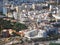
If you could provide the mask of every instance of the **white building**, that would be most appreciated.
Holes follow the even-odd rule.
[[[7,12],[7,8],[5,7],[3,7],[3,14],[5,14],[6,16]]]
[[[25,37],[28,37],[26,38],[31,39],[32,37],[32,39],[36,38],[40,38],[47,37],[46,31],[44,30],[39,30],[35,29],[37,30],[33,30],[26,32],[25,33]]]

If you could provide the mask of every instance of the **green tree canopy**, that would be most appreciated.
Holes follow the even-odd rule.
[[[60,43],[51,43],[48,45],[60,45]]]
[[[9,19],[9,21],[1,19],[0,20],[0,30],[5,29],[13,29],[17,31],[25,29],[27,29],[27,25],[26,27],[25,24],[23,24],[16,22],[11,22]]]
[[[23,24],[17,22],[17,24],[16,22],[13,26],[13,29],[17,30],[17,31],[25,29],[28,29],[26,28],[28,27]]]

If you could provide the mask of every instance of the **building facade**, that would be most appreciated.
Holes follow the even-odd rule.
[[[0,12],[2,12],[3,8],[2,9],[3,5],[3,0],[0,0]]]

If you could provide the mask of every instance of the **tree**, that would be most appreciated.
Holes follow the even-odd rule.
[[[22,24],[17,22],[12,22],[9,20],[10,21],[4,20],[1,18],[0,21],[0,31],[3,29],[13,29],[17,31],[25,29],[27,29],[27,26],[24,25],[26,24]]]
[[[48,45],[60,45],[60,43],[51,43]]]
[[[3,28],[6,29],[12,29],[13,26],[10,21],[8,21],[4,20],[3,23]]]
[[[23,24],[19,23],[15,23],[13,27],[13,29],[17,31],[25,29],[28,29],[26,28],[28,27]]]
[[[1,17],[0,19],[0,32],[3,28],[3,27],[2,24],[3,26],[3,21]]]

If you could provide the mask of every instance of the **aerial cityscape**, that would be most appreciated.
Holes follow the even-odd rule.
[[[60,0],[0,0],[0,45],[60,45]]]

